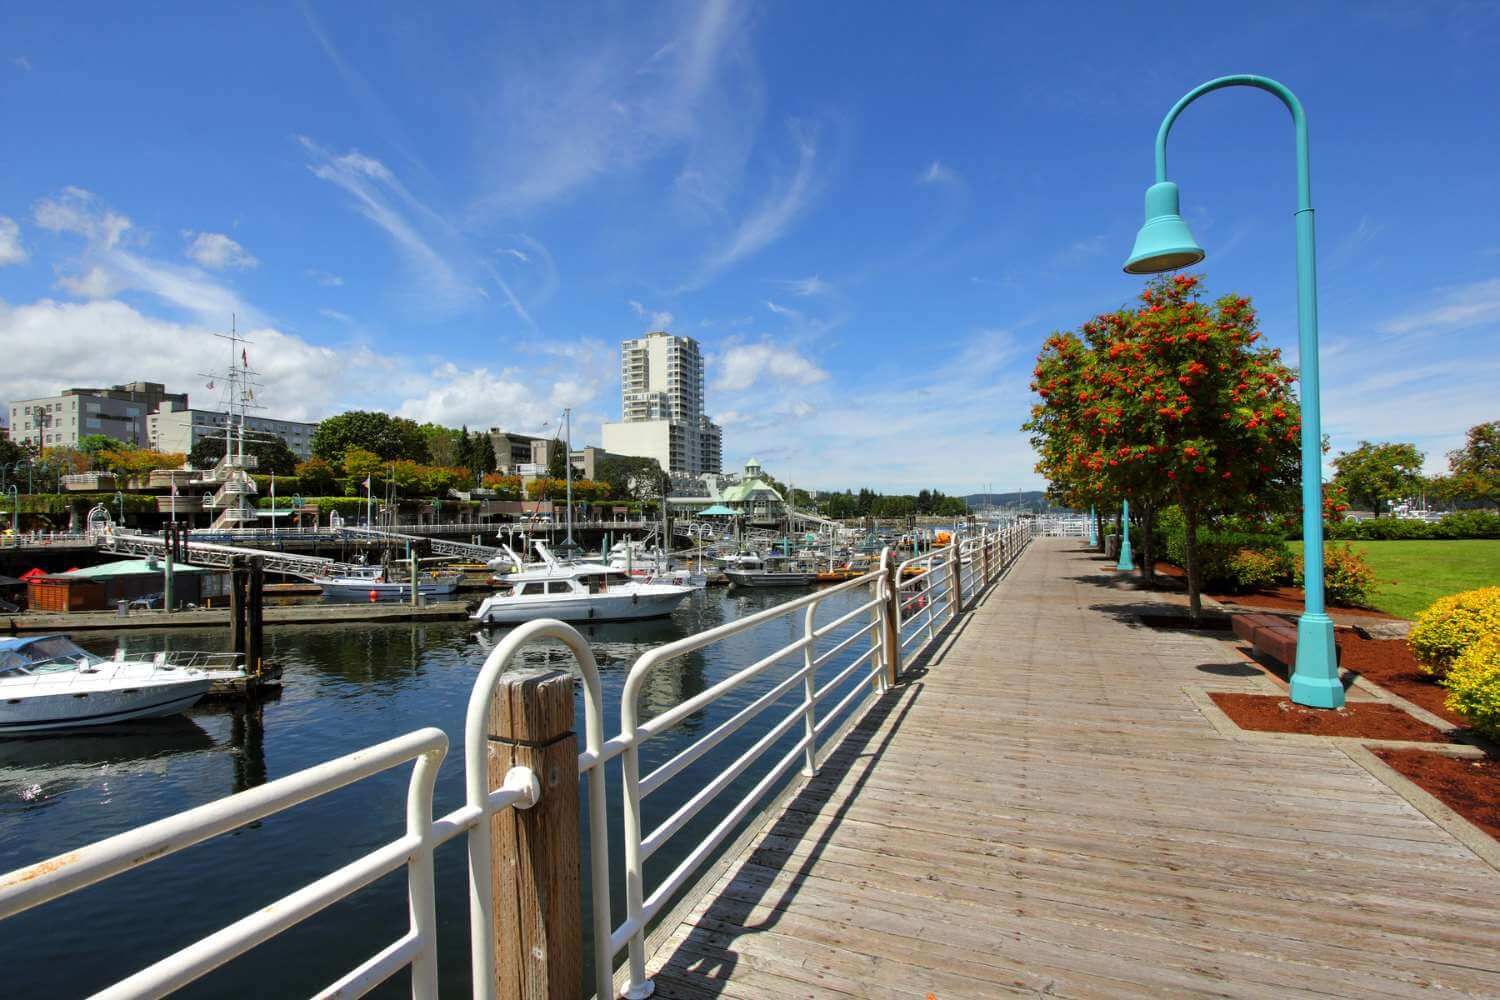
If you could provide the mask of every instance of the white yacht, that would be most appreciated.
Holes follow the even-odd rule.
[[[148,659],[128,658],[121,648],[111,660],[85,651],[64,635],[0,639],[0,736],[25,735],[92,727],[130,720],[169,716],[184,711],[204,696],[215,681],[244,678],[237,654],[151,654]]]
[[[471,619],[496,624],[515,624],[542,618],[554,618],[567,621],[624,621],[669,615],[691,593],[692,588],[673,584],[638,581],[604,563],[564,563],[555,558],[543,543],[535,546],[543,561],[523,566],[518,556],[514,561],[523,568],[505,577],[500,589],[481,604]]]

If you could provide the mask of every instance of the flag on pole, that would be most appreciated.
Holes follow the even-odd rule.
[[[248,367],[248,362],[247,349],[242,349],[242,362],[245,367]]]
[[[213,390],[215,387],[215,382],[211,379],[206,385],[206,389]]]
[[[367,476],[367,478],[364,482],[363,485],[367,492],[371,491],[373,487],[372,480],[372,476]]]

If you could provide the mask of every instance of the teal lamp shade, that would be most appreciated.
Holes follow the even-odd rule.
[[[1175,270],[1193,265],[1204,259],[1206,253],[1197,245],[1179,211],[1179,189],[1173,182],[1160,182],[1148,188],[1145,198],[1145,221],[1137,236],[1131,255],[1124,266],[1124,272],[1132,274],[1153,274]]]

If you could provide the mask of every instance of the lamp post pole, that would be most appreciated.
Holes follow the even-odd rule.
[[[1120,549],[1116,567],[1117,571],[1133,571],[1135,567],[1132,558],[1132,551],[1129,533],[1130,521],[1128,499],[1124,499],[1122,503],[1122,510],[1121,519],[1122,529]]]
[[[1187,106],[1208,92],[1242,85],[1267,91],[1284,103],[1292,116],[1295,133],[1297,181],[1296,227],[1301,428],[1301,454],[1305,606],[1299,621],[1296,661],[1290,687],[1293,702],[1313,707],[1338,708],[1346,701],[1338,673],[1333,624],[1325,610],[1324,589],[1320,406],[1314,223],[1310,191],[1309,133],[1303,105],[1290,90],[1277,81],[1257,75],[1232,75],[1208,81],[1189,92],[1171,108],[1160,126],[1156,141],[1156,182],[1146,194],[1147,218],[1125,270],[1130,273],[1155,273],[1188,266],[1202,260],[1205,253],[1195,244],[1178,212],[1178,189],[1167,180],[1166,141],[1173,123]]]
[[[1097,545],[1096,528],[1096,515],[1095,506],[1091,504],[1088,517],[1087,534],[1088,543],[1092,546]]]

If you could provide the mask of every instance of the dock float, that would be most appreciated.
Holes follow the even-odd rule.
[[[51,613],[16,614],[0,617],[0,632],[12,634],[28,632],[75,632],[84,631],[222,627],[230,624],[230,608],[216,608],[168,612],[158,609],[138,609],[121,616],[118,612]],[[267,605],[264,609],[264,622],[269,625],[300,624],[326,624],[356,622],[407,622],[461,620],[468,616],[468,601],[445,601],[416,606],[404,603]]]

